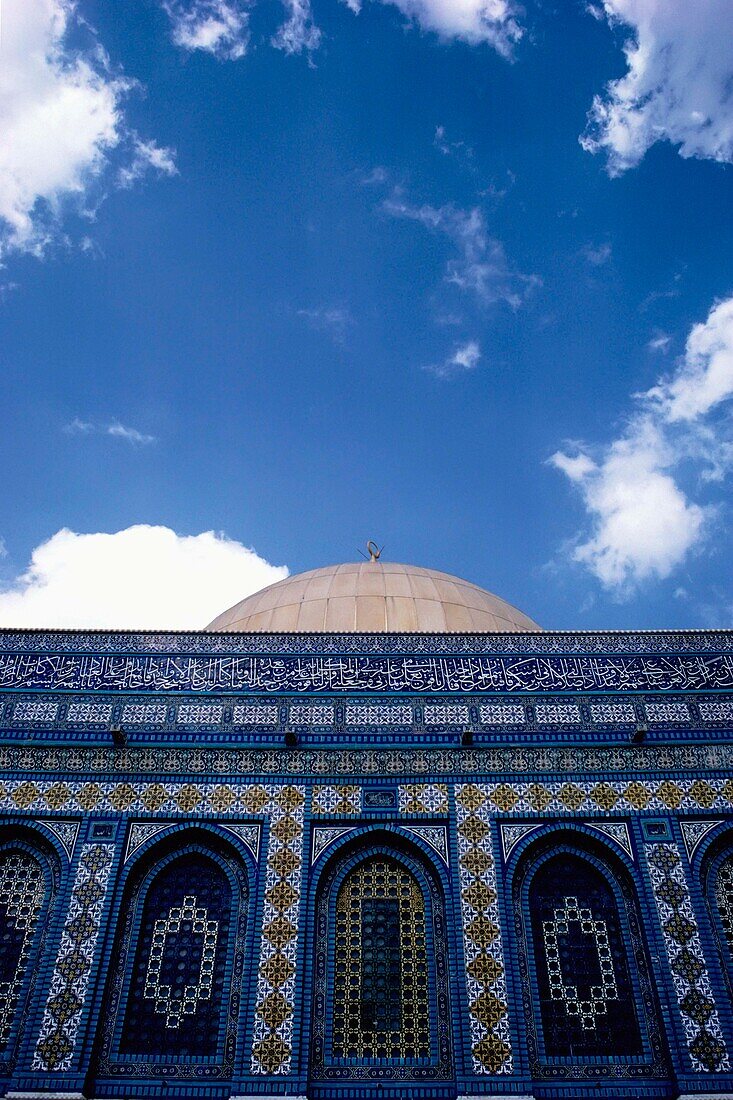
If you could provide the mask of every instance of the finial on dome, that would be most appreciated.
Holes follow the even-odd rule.
[[[384,548],[379,548],[373,540],[369,539],[366,544],[366,548],[369,554],[369,559],[372,563],[378,561]]]

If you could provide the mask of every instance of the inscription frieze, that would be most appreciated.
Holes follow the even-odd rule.
[[[401,656],[172,656],[0,653],[0,690],[41,690],[210,693],[251,691],[300,694],[326,692],[456,693],[485,692],[689,691],[733,689],[733,656],[726,654],[705,655],[635,656]]]

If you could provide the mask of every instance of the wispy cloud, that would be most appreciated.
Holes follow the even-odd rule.
[[[671,345],[672,339],[670,334],[658,331],[650,339],[647,344],[648,351],[666,353]]]
[[[2,65],[0,69],[0,215],[0,256],[17,250],[41,257],[52,243],[65,240],[63,221],[67,206],[79,211],[89,210],[101,196],[105,179],[114,179],[116,172],[132,171],[135,179],[142,175],[142,160],[164,174],[170,174],[173,152],[161,149],[152,141],[142,141],[127,122],[122,104],[136,84],[113,69],[98,38],[68,0],[4,0],[2,18]],[[71,45],[71,37],[87,46]]]
[[[443,0],[382,0],[395,6],[409,22],[425,32],[432,32],[444,41],[459,40],[472,45],[489,44],[501,55],[509,59],[524,33],[519,21],[520,6],[512,0],[463,0],[459,3],[447,3]],[[171,21],[173,41],[183,49],[208,52],[220,60],[237,60],[246,54],[251,44],[250,11],[256,1],[234,0],[159,0]],[[282,0],[287,16],[271,39],[271,44],[289,54],[312,54],[322,43],[322,33],[314,21],[310,0]],[[360,12],[363,0],[343,0],[356,16]]]
[[[449,140],[445,126],[441,125],[436,127],[433,145],[443,156],[454,159],[465,168],[474,168],[474,150],[468,143],[462,140]]]
[[[329,306],[308,309],[304,308],[297,310],[297,315],[307,322],[309,326],[318,331],[325,332],[337,344],[342,345],[345,341],[348,331],[356,324],[349,309],[341,306]]]
[[[367,173],[362,175],[360,181],[362,186],[376,186],[384,184],[388,181],[389,174],[385,166],[377,165]]]
[[[309,0],[283,0],[287,14],[287,18],[272,38],[272,44],[287,54],[312,53],[319,47],[322,36],[320,29],[314,23],[311,6]]]
[[[593,266],[598,267],[602,266],[610,261],[612,254],[612,247],[610,242],[604,242],[600,244],[593,244],[589,243],[584,246],[581,251],[583,256],[587,262]]]
[[[604,94],[595,96],[581,143],[588,152],[606,152],[609,174],[615,176],[638,164],[652,144],[663,139],[678,147],[682,157],[708,158],[723,162],[733,162],[733,107],[730,38],[731,8],[728,0],[605,0],[594,5],[596,18],[601,10],[612,27],[624,27],[631,33],[624,46],[627,68],[625,75],[608,83]]]
[[[624,598],[643,581],[668,577],[703,541],[717,510],[714,505],[695,502],[681,482],[683,464],[695,466],[702,481],[720,481],[733,467],[733,433],[726,407],[733,396],[733,297],[715,304],[705,321],[691,328],[684,351],[671,374],[660,378],[653,388],[634,396],[636,406],[617,439],[597,449],[579,445],[554,453],[549,462],[564,474],[580,492],[592,528],[578,534],[572,544],[571,557],[594,574],[605,587]]]
[[[209,53],[220,60],[237,60],[246,54],[250,41],[249,14],[244,5],[236,0],[162,0],[162,6],[171,21],[171,35],[174,43],[183,49]]]
[[[150,445],[158,440],[155,436],[141,432],[137,429],[125,425],[116,420],[106,423],[85,421],[79,418],[75,418],[65,425],[63,429],[66,434],[73,435],[100,435],[120,439],[134,446]]]
[[[475,370],[481,358],[480,345],[476,340],[470,340],[462,344],[457,345],[453,351],[443,362],[427,366],[423,369],[443,381],[451,380],[462,374]]]
[[[502,243],[489,235],[483,211],[478,207],[462,209],[449,204],[440,207],[424,204],[419,206],[407,201],[398,190],[383,202],[382,208],[389,216],[417,222],[430,231],[445,235],[456,247],[457,255],[448,260],[445,277],[447,282],[475,295],[483,305],[502,300],[516,310],[530,291],[542,283],[538,276],[519,273],[509,266]]]
[[[139,139],[134,140],[131,159],[128,163],[121,166],[118,172],[118,185],[124,188],[131,187],[145,176],[150,170],[161,176],[173,176],[178,174],[173,151],[169,148],[159,146],[154,142],[145,142]]]

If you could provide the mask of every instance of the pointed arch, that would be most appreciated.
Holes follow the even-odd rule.
[[[511,885],[530,1070],[536,1080],[620,1078],[667,1078],[670,1071],[644,937],[640,905],[630,871],[618,854],[581,831],[559,828],[529,841],[516,861]]]
[[[54,848],[45,836],[31,826],[0,826],[0,1074],[9,1072],[12,1068],[28,1015],[33,992],[38,975],[38,965],[50,927],[60,879],[60,860]]]
[[[103,1027],[98,1058],[98,1078],[161,1076],[200,1079],[227,1079],[233,1075],[243,974],[249,898],[245,865],[235,848],[207,829],[192,827],[176,830],[149,846],[131,869],[124,886],[111,973],[102,1011]]]
[[[448,954],[445,901],[440,877],[419,847],[394,832],[370,831],[346,841],[321,870],[316,896],[313,1009],[310,1077],[313,1084],[363,1079],[376,1073],[380,1080],[439,1081],[453,1077]]]
[[[712,835],[702,857],[702,885],[723,975],[729,996],[733,999],[733,830],[727,825]]]

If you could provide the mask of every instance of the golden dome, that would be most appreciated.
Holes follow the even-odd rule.
[[[512,605],[478,586],[449,574],[413,566],[376,560],[320,568],[289,577],[247,597],[219,615],[205,628],[210,631],[235,632],[508,632],[540,631],[540,627]]]

